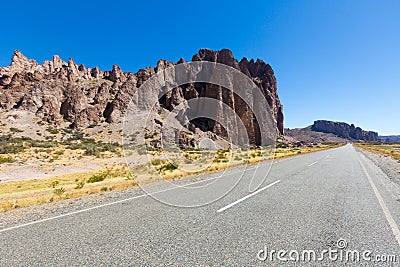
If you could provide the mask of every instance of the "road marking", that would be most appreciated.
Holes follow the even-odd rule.
[[[313,163],[309,165],[307,166],[310,167],[318,163],[318,161],[317,161]]]
[[[0,233],[27,226],[36,224],[56,219],[70,216],[88,211],[100,208],[114,205],[136,199],[157,194],[179,188],[191,185],[212,180],[223,177],[224,175],[213,177],[208,179],[197,181],[183,185],[184,186],[178,187],[168,188],[163,190],[157,191],[150,194],[144,194],[120,200],[113,202],[100,205],[80,210],[62,214],[56,216],[43,219],[22,224],[14,226],[8,228],[0,229]],[[283,161],[291,160],[297,158],[297,157],[282,159],[273,159],[273,163],[285,162]],[[259,167],[253,167],[245,169],[246,170],[234,172],[226,175],[227,176],[255,169]],[[267,188],[262,188],[256,191],[251,194],[255,194]],[[275,183],[280,182],[280,180],[275,182]]]
[[[85,212],[92,210],[101,208],[118,204],[130,201],[136,199],[161,193],[175,189],[196,184],[199,183],[217,179],[226,176],[228,176],[239,173],[244,172],[255,169],[257,167],[250,167],[252,168],[245,169],[242,171],[238,171],[224,175],[219,176],[190,183],[182,185],[183,186],[169,188],[158,191],[148,194],[147,193],[140,195],[120,200],[92,207],[63,214],[58,215],[56,216],[38,220],[18,225],[3,229],[0,229],[0,233],[27,226],[36,224],[56,219],[66,217]]]
[[[217,212],[219,213],[224,211],[241,202],[255,195],[276,184],[280,182],[280,180],[278,180],[274,182],[252,193],[224,207],[219,209]]]
[[[367,171],[364,165],[360,159],[358,159],[364,172],[367,177],[370,184],[381,207],[389,224],[394,235],[397,241],[399,246],[400,246],[400,232],[399,228],[393,218],[382,197],[374,183],[371,177]]]

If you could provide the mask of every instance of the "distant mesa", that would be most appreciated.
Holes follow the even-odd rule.
[[[392,135],[388,136],[379,136],[381,142],[394,143],[400,143],[400,135]]]
[[[313,124],[309,126],[304,128],[290,129],[285,129],[285,134],[290,137],[296,140],[308,143],[313,142],[317,143],[326,142],[347,142],[351,141],[353,142],[357,141],[366,142],[379,142],[380,140],[378,133],[371,131],[366,131],[358,127],[353,124],[349,124],[342,122],[336,122],[324,120],[316,120]]]
[[[324,120],[318,120],[313,123],[311,130],[319,132],[330,133],[334,134],[342,138],[350,140],[362,141],[373,142],[379,142],[379,136],[377,132],[370,131],[366,131],[358,127],[353,124],[350,125],[346,123],[342,122],[335,122]]]

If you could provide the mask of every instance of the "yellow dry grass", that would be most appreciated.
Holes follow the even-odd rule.
[[[0,211],[6,211],[12,209],[73,198],[91,194],[100,193],[111,190],[123,190],[129,187],[137,186],[137,181],[148,183],[161,179],[173,179],[201,173],[209,173],[221,171],[229,167],[247,164],[255,164],[261,161],[273,159],[272,152],[259,149],[244,151],[237,150],[231,151],[218,151],[216,157],[208,167],[198,172],[191,172],[183,171],[179,169],[162,169],[161,167],[166,164],[166,161],[160,160],[154,164],[155,169],[151,168],[151,164],[143,165],[138,165],[131,169],[135,176],[134,178],[126,165],[118,164],[114,166],[98,170],[94,170],[70,174],[65,174],[43,179],[25,180],[2,182],[0,188]],[[318,147],[304,148],[279,148],[275,150],[274,158],[284,158],[318,151],[337,147],[343,144],[336,145],[323,145]],[[67,164],[81,155],[81,151],[56,152],[62,149],[55,149],[50,153],[61,156],[52,163],[60,162]],[[31,151],[27,155],[18,157],[33,157],[46,158],[45,154],[34,155],[36,151]],[[200,152],[189,152],[187,158],[190,159],[198,159]],[[104,180],[100,180],[92,183],[87,183],[93,176],[104,178]],[[113,155],[107,155],[110,159]]]
[[[355,143],[354,145],[357,147],[367,150],[376,154],[378,154],[393,158],[400,161],[400,144],[395,144],[375,143]]]
[[[162,176],[163,179],[172,179],[192,175],[217,172],[222,171],[230,167],[239,166],[244,164],[249,165],[256,164],[262,161],[269,160],[273,158],[277,159],[291,157],[300,155],[343,146],[344,144],[340,143],[336,144],[331,144],[321,145],[317,147],[286,148],[276,148],[272,157],[272,151],[260,149],[254,150],[242,151],[238,150],[225,152],[216,154],[218,160],[214,160],[207,168],[197,172],[195,171],[187,172],[178,168],[173,170],[165,171],[158,171],[158,174]],[[159,169],[166,162],[162,162],[158,164],[154,164],[155,169]]]
[[[107,168],[85,172],[60,175],[49,178],[5,182],[1,183],[0,192],[0,211],[6,211],[10,209],[34,205],[66,199],[74,198],[95,193],[101,193],[110,190],[119,190],[136,185],[136,183],[125,165],[118,165],[111,168]],[[106,178],[102,181],[91,183],[87,183],[88,179],[94,176],[107,172]]]

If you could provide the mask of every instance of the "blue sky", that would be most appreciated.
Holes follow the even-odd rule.
[[[346,1],[342,0],[322,1],[203,1],[196,3],[189,1],[92,1],[76,1],[7,1],[2,4],[2,29],[0,51],[0,65],[9,65],[13,49],[19,49],[27,56],[41,62],[57,53],[65,60],[72,56],[77,63],[108,70],[115,62],[125,71],[135,72],[140,68],[155,65],[160,58],[176,61],[181,57],[190,60],[192,55],[202,48],[221,49],[230,48],[236,57],[260,58],[272,65],[277,78],[279,94],[284,107],[285,127],[305,127],[318,118],[353,123],[369,130],[375,130],[382,134],[400,134],[400,1]]]

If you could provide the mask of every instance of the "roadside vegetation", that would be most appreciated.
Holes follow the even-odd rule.
[[[64,140],[57,140],[52,136],[47,136],[46,140],[35,140],[28,137],[15,137],[11,134],[5,135],[0,135],[0,154],[7,154],[10,156],[20,153],[27,152],[30,148],[43,149],[41,150],[48,149],[60,148],[72,150],[82,150],[85,155],[100,157],[106,152],[114,153],[119,154],[121,151],[121,146],[118,142],[110,143],[106,143],[89,138],[84,137],[81,132],[73,132]]]
[[[400,163],[400,144],[398,143],[355,143],[354,145],[359,148],[364,149],[373,153],[382,155],[387,157],[391,157],[399,161]]]
[[[172,179],[192,175],[216,172],[221,171],[233,166],[256,164],[261,161],[290,157],[338,147],[345,145],[342,143],[325,143],[327,144],[322,144],[300,147],[291,147],[284,145],[279,145],[274,149],[267,148],[224,150],[213,151],[192,150],[188,149],[181,151],[181,157],[172,157],[168,160],[164,159],[166,155],[161,151],[152,149],[148,152],[151,159],[151,163],[156,174],[164,179]]]
[[[0,187],[0,211],[6,211],[11,209],[40,204],[48,202],[52,202],[64,199],[69,199],[92,194],[113,190],[121,190],[136,185],[134,178],[125,165],[117,165],[111,168],[107,168],[85,172],[60,175],[49,178],[3,182]]]
[[[128,152],[140,157],[146,157],[143,152],[149,153],[151,161],[146,164],[136,163],[129,170],[124,161],[121,145],[117,143],[104,143],[87,138],[79,133],[75,133],[65,140],[50,139],[39,141],[24,137],[0,136],[0,164],[25,164],[35,160],[51,171],[52,166],[68,166],[71,162],[76,163],[84,160],[104,164],[101,168],[65,174],[56,175],[45,178],[2,182],[0,188],[0,211],[6,211],[12,209],[79,197],[92,194],[102,194],[107,191],[114,190],[123,190],[141,183],[147,183],[162,179],[173,179],[192,175],[217,172],[232,166],[237,166],[245,164],[255,164],[264,160],[289,157],[337,147],[343,145],[334,143],[301,147],[290,147],[279,144],[275,150],[266,148],[207,151],[195,149],[187,149],[177,152],[172,152],[173,157],[166,159],[163,151],[152,148],[147,150],[143,148]]]

